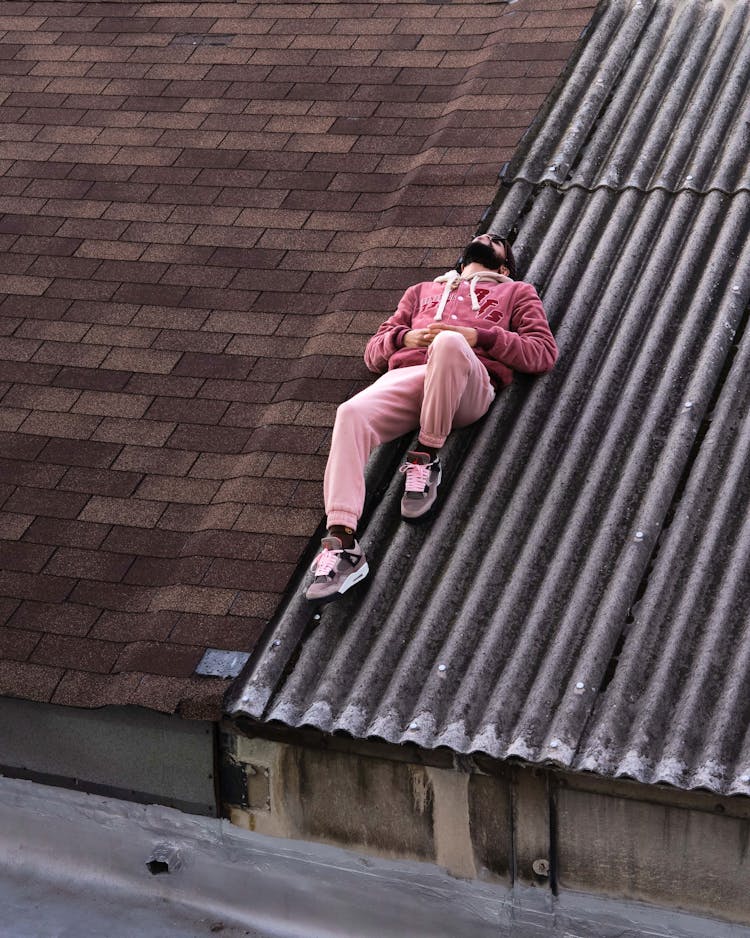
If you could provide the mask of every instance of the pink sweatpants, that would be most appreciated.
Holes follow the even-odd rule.
[[[446,331],[438,334],[429,347],[427,364],[394,369],[381,376],[378,380],[338,408],[324,480],[324,495],[328,527],[342,525],[356,529],[363,508],[365,495],[364,468],[371,451],[376,445],[390,441],[419,426],[419,442],[436,449],[442,446],[452,428],[467,426],[485,415],[495,395],[488,373],[460,333]]]

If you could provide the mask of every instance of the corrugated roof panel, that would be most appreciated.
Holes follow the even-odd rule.
[[[454,435],[446,446],[442,508],[430,527],[410,527],[399,522],[400,480],[393,475],[394,448],[384,448],[371,468],[372,506],[362,538],[373,571],[368,581],[315,619],[297,591],[227,702],[230,712],[333,732],[538,761],[727,793],[750,792],[748,708],[741,690],[750,664],[750,641],[744,623],[749,486],[717,474],[715,448],[729,447],[717,465],[745,466],[747,392],[741,390],[750,338],[744,332],[750,298],[750,191],[708,191],[540,185],[521,178],[504,189],[492,231],[519,230],[514,244],[527,278],[539,287],[562,352],[556,370],[538,379],[519,378],[478,426]],[[622,48],[637,30],[661,21],[665,48],[682,25],[671,6],[619,5],[620,20],[608,7],[578,61],[586,64],[592,48],[627,62]],[[682,557],[682,525],[699,513],[713,536]],[[586,133],[594,165],[610,166],[610,142]],[[662,85],[644,79],[638,100],[661,99]],[[739,3],[715,16],[707,3],[706,23],[734,21]],[[575,111],[577,98],[563,91],[560,98]],[[710,562],[720,541],[725,562]],[[722,54],[734,56],[737,46],[728,42]]]
[[[750,386],[746,378],[750,367],[750,343],[745,335],[712,416],[706,437],[657,557],[643,597],[637,605],[613,680],[602,699],[576,762],[580,767],[650,781],[683,785],[686,778],[703,787],[735,793],[750,793],[750,601]],[[655,751],[653,739],[664,741]]]
[[[290,659],[311,615],[304,601],[295,595],[258,664],[237,708],[258,718],[402,742],[571,764],[621,635],[750,295],[750,264],[737,268],[735,258],[748,255],[749,194],[709,196],[569,191],[563,195],[548,188],[535,201],[517,242],[539,240],[538,261],[528,269],[539,274],[561,348],[560,366],[547,377],[520,383],[500,399],[480,428],[460,468],[455,464],[471,433],[454,442],[446,457],[455,475],[439,516],[429,530],[398,524],[399,481],[395,479],[369,522],[363,541],[374,570],[366,590],[328,608],[294,663]],[[696,269],[694,244],[712,244],[705,270]],[[550,266],[548,257],[567,258]]]
[[[613,3],[606,6],[595,35],[578,63],[575,74],[551,110],[541,130],[513,161],[509,175],[535,183],[547,182],[565,186],[601,187],[707,191],[714,188],[727,192],[750,188],[750,167],[746,158],[750,144],[750,22],[746,0],[720,2],[636,0],[633,4]]]

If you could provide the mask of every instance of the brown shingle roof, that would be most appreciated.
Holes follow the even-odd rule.
[[[133,704],[200,717],[216,715],[224,682],[192,675],[206,647],[251,650],[322,515],[321,481],[334,406],[369,379],[360,358],[365,337],[389,314],[406,285],[449,266],[495,195],[496,175],[552,88],[595,4],[586,0],[521,0],[511,5],[480,3],[37,3],[0,2],[0,290],[0,418],[2,469],[0,488],[0,693],[77,706]]]

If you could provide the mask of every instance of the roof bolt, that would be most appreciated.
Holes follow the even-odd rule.
[[[693,402],[691,401],[686,401],[684,405],[685,409],[689,409],[693,407]]]
[[[281,645],[281,641],[277,639],[273,643],[274,647],[277,647]]]
[[[644,532],[642,531],[636,531],[634,540],[639,542],[644,540]]]
[[[741,292],[740,291],[740,286],[736,284],[732,286],[732,292],[737,293]]]
[[[418,724],[416,721],[412,721],[409,725],[409,728],[414,730],[418,728]]]
[[[549,748],[554,749],[558,748],[559,746],[559,742],[558,740],[554,740],[550,742],[549,747]]]
[[[558,168],[557,164],[553,164],[550,166],[548,171],[553,172],[555,172]]]
[[[685,178],[686,178],[686,181],[692,181],[693,177],[693,175],[692,174],[688,174]]]
[[[447,671],[445,670],[447,669],[445,664],[440,664],[438,667],[438,671],[443,672]]]
[[[318,621],[322,618],[321,617],[320,613],[315,613],[313,617],[314,620]]]
[[[740,781],[745,784],[750,783],[750,775],[745,775],[741,776]]]

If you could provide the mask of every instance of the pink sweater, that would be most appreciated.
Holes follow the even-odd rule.
[[[393,315],[382,324],[366,346],[364,358],[368,368],[377,373],[395,368],[426,363],[427,348],[410,349],[403,346],[404,336],[412,329],[425,327],[436,319],[447,324],[474,327],[479,337],[474,351],[485,366],[496,385],[503,386],[511,383],[514,371],[536,374],[551,370],[557,358],[558,349],[549,327],[542,303],[533,285],[520,281],[498,282],[500,276],[488,271],[471,278],[460,277],[454,270],[432,281],[420,283],[408,288]]]

